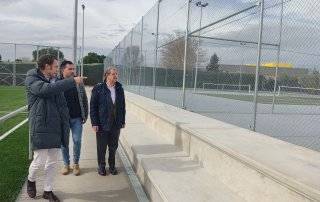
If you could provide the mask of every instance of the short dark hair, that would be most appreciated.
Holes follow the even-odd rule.
[[[60,70],[61,70],[65,69],[66,65],[73,65],[73,62],[72,62],[68,60],[66,60],[62,61],[62,63],[60,65]]]
[[[58,59],[53,55],[47,54],[46,55],[42,55],[39,59],[37,63],[38,64],[38,68],[42,70],[45,69],[46,64],[47,65],[51,65],[55,62],[53,61]]]

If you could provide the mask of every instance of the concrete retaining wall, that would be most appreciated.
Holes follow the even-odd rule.
[[[213,176],[246,201],[320,201],[320,153],[298,146],[294,145],[248,130],[210,118],[143,97],[126,91],[127,111],[134,114],[160,137],[177,146],[190,157],[195,160]],[[135,151],[127,151],[132,148],[125,147],[127,153],[131,154]],[[133,165],[138,166],[132,160]]]

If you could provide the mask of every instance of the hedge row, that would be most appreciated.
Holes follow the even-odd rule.
[[[255,84],[255,74],[245,74],[222,72],[216,72],[198,71],[197,87],[202,89],[203,83],[230,84],[235,85],[241,84],[242,85],[250,85],[252,90]],[[142,85],[151,86],[153,83],[153,67],[131,68],[123,68],[119,67],[120,81],[125,84],[134,85]],[[177,87],[181,87],[183,80],[183,71],[171,69],[157,68],[156,75],[156,86]],[[104,64],[86,64],[84,67],[84,75],[88,77],[84,84],[88,85],[94,85],[103,80]],[[259,78],[259,90],[266,90],[273,91],[274,80],[271,78],[267,78],[261,75]],[[16,70],[18,74],[25,74],[30,69],[35,68],[35,63],[20,64],[22,63],[16,65]],[[278,85],[298,86],[297,78],[287,77],[278,80]],[[194,85],[194,81],[195,71],[186,71],[186,87],[191,89]],[[8,77],[8,75],[0,75],[0,80],[6,78],[5,81],[0,81],[0,85],[7,85],[12,83],[12,78]],[[1,66],[7,68],[12,72],[12,64],[0,63]],[[24,76],[17,76],[17,83],[23,85]],[[1,72],[5,72],[3,69]]]

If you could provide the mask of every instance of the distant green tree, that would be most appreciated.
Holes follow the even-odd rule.
[[[216,53],[215,53],[210,57],[210,61],[209,63],[206,67],[207,71],[218,71],[219,69],[219,60],[220,60]]]
[[[318,70],[317,69],[313,69],[312,73],[307,75],[302,76],[300,79],[299,77],[299,81],[302,87],[307,88],[316,88],[316,89],[320,88],[320,74]]]
[[[286,74],[282,74],[284,75],[280,75],[279,80],[279,85],[286,86],[296,87],[300,87],[301,85],[299,83],[299,79],[295,76],[290,76]]]
[[[46,48],[40,49],[38,54],[39,54],[38,56],[41,57],[43,55],[48,54],[53,55],[57,57],[58,57],[58,49],[55,49],[51,47],[50,48]],[[34,50],[32,53],[33,61],[36,61],[37,57],[37,51],[38,50]],[[59,50],[59,59],[62,60],[64,59],[64,55],[62,51]]]
[[[86,64],[99,63],[103,63],[105,58],[107,57],[104,55],[100,55],[94,52],[89,52],[88,55],[86,55],[83,59],[83,63]]]

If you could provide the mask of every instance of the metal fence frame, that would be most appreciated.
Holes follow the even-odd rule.
[[[14,47],[14,56],[12,64],[13,66],[12,71],[7,68],[3,68],[8,72],[0,72],[0,75],[6,75],[8,76],[0,80],[0,81],[4,82],[10,84],[4,80],[8,79],[6,78],[12,78],[12,86],[20,85],[17,82],[17,76],[26,76],[26,74],[18,74],[16,71],[17,61],[17,46],[21,45],[23,46],[27,46],[36,47],[36,53],[35,67],[37,67],[37,63],[39,58],[39,48],[43,47],[46,48],[53,48],[57,50],[57,60],[60,61],[60,49],[65,48],[63,49],[68,49],[72,50],[72,47],[56,46],[46,45],[36,44],[20,43],[0,42],[0,45],[13,45]],[[81,47],[78,47],[77,51],[81,50]],[[80,72],[84,71],[82,70],[80,70],[76,69]],[[78,66],[78,65],[76,62],[75,64]]]
[[[191,32],[190,31],[189,19],[190,17],[190,4],[195,1],[190,0],[186,0],[187,8],[186,14],[187,18],[185,30],[184,43],[184,50],[183,73],[182,93],[181,98],[181,108],[186,109],[185,99],[186,95],[186,69],[187,63],[186,59],[188,52],[187,54],[188,39],[191,38],[202,38],[213,39],[221,41],[227,41],[243,43],[249,44],[253,44],[257,45],[256,64],[255,80],[253,116],[253,123],[252,130],[255,131],[256,127],[257,103],[258,90],[259,76],[259,69],[261,61],[261,51],[262,45],[268,45],[278,47],[278,54],[277,59],[279,64],[280,45],[281,39],[279,40],[279,44],[270,44],[262,42],[263,28],[264,4],[264,0],[258,0],[255,4],[241,10],[237,12],[231,14],[223,18],[203,26],[201,26],[197,29]],[[258,7],[260,7],[260,16],[259,31],[258,42],[252,41],[245,41],[233,39],[228,39],[208,37],[201,35],[201,31],[216,24],[231,18],[240,14]],[[153,67],[152,83],[153,89],[153,95],[152,97],[155,101],[156,97],[156,78],[158,63],[158,52],[160,48],[167,44],[159,46],[159,15],[161,11],[160,6],[162,0],[158,0],[156,4],[157,8],[156,31],[154,34],[155,38],[155,45],[154,49],[155,59]],[[116,59],[120,58],[117,56],[121,48],[118,44],[112,51],[110,57],[114,59],[115,63],[119,63]],[[125,70],[126,84],[130,85],[131,78],[132,74],[131,72],[133,67],[131,62],[128,75],[126,68]],[[142,16],[141,21],[141,48],[142,46],[143,37],[144,21]],[[129,34],[131,35],[130,54],[132,50],[132,38],[133,28]],[[196,69],[196,74],[194,87],[194,91],[196,91],[197,71]],[[140,92],[141,86],[141,79],[139,82],[138,92]],[[273,98],[273,109],[275,100]],[[276,87],[273,93],[276,94]],[[275,70],[278,71],[278,66]],[[282,8],[283,6],[283,0],[282,1]],[[143,53],[141,50],[141,56]],[[141,65],[140,70],[141,72]],[[282,10],[283,13],[283,7]]]

